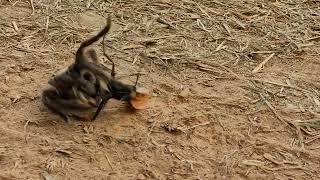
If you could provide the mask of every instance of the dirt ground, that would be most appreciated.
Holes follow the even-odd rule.
[[[320,7],[319,0],[295,0],[287,1],[271,0],[225,1],[220,0],[206,1],[177,0],[131,1],[112,1],[90,0],[83,1],[37,0],[30,1],[0,0],[0,179],[162,179],[320,179]],[[41,102],[41,93],[52,75],[73,62],[74,54],[80,43],[101,29],[110,13],[112,17],[112,28],[107,38],[107,52],[116,63],[117,75],[125,82],[134,84],[135,78],[132,74],[139,72],[144,73],[138,84],[151,90],[152,96],[147,109],[135,112],[129,111],[125,104],[112,100],[95,122],[77,121],[67,124],[59,117],[49,111]],[[101,42],[94,45],[99,54],[100,61],[108,67],[111,66],[101,54]]]

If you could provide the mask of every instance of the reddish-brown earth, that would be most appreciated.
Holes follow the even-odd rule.
[[[315,0],[278,1],[274,0],[257,1],[192,1],[188,0],[120,1],[104,1],[92,0],[67,2],[56,0],[10,1],[0,0],[0,179],[179,179],[320,179],[320,57],[320,2]],[[109,55],[115,60],[118,76],[128,83],[134,83],[135,77],[127,75],[144,72],[139,83],[152,91],[152,98],[147,109],[135,112],[129,111],[125,104],[115,101],[110,102],[95,122],[75,121],[69,125],[46,109],[41,102],[41,91],[48,86],[47,81],[54,73],[72,63],[76,49],[83,40],[100,30],[109,14],[112,15],[113,27],[107,38]],[[101,43],[94,45],[100,55],[100,61],[111,67],[101,54]]]

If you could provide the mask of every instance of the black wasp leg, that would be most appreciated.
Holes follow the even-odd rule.
[[[108,101],[108,100],[112,98],[112,95],[110,94],[106,94],[105,97],[104,96],[100,104],[99,105],[97,110],[92,119],[93,122],[97,117],[101,111],[105,106]]]
[[[59,96],[55,89],[48,89],[46,90],[44,90],[42,94],[42,100],[45,106],[46,106],[52,111],[58,115],[62,118],[63,118],[65,122],[70,123],[70,117],[69,117],[67,112],[63,110],[63,109],[60,104],[55,101],[56,98],[59,98]]]
[[[52,111],[62,117],[65,121],[69,123],[70,121],[70,115],[74,112],[79,112],[88,110],[96,108],[91,105],[87,103],[82,102],[78,99],[65,99],[60,96],[59,95],[56,91],[55,89],[51,88],[52,89],[47,89],[43,91],[42,98],[42,100],[45,106],[46,106]]]

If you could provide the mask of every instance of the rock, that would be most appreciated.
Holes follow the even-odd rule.
[[[184,98],[188,97],[190,93],[190,89],[188,88],[183,89],[180,93],[179,96]]]
[[[137,180],[145,180],[146,178],[143,174],[139,174],[137,177]]]
[[[11,101],[15,103],[16,101],[20,100],[22,96],[21,95],[18,91],[14,90],[12,90],[8,92],[8,96],[11,100]]]
[[[8,86],[4,83],[0,82],[0,92],[7,93],[9,90],[10,89],[9,86]]]
[[[10,79],[10,81],[18,84],[22,84],[25,80],[18,75],[14,75],[16,76],[12,76]]]
[[[10,98],[6,97],[0,96],[0,106],[5,106],[11,103],[11,102]]]

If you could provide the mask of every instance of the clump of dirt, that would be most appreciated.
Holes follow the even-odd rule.
[[[0,160],[0,179],[211,179],[290,179],[298,177],[305,179],[319,179],[320,113],[320,51],[320,14],[318,1],[263,1],[259,2],[251,1],[174,1],[170,0],[105,2],[99,1],[26,1],[0,1],[0,8]],[[108,15],[112,15],[113,28],[107,37],[107,51],[116,63],[117,74],[125,82],[134,83],[134,73],[141,72],[145,74],[140,78],[139,85],[152,90],[152,97],[147,108],[139,111],[129,111],[126,105],[116,101],[111,101],[95,122],[75,121],[70,125],[43,107],[40,99],[41,91],[46,88],[48,79],[56,72],[73,62],[75,51],[83,40],[95,33],[103,26]],[[101,62],[110,67],[107,61],[101,54],[101,43],[94,46],[99,52]]]

